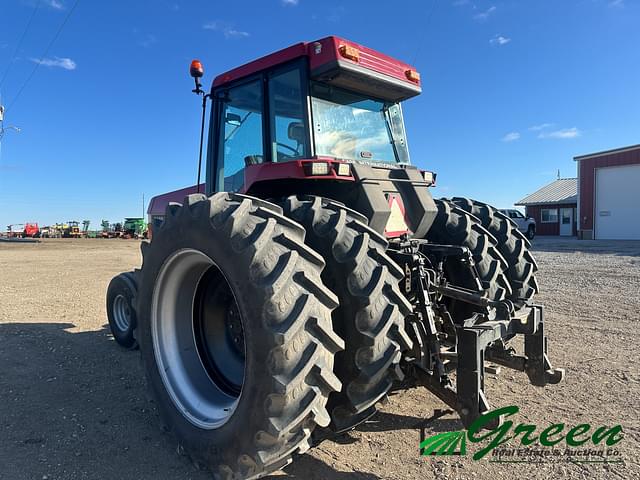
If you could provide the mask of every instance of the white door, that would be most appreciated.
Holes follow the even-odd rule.
[[[640,239],[640,165],[634,165],[600,168],[596,170],[595,201],[595,239]]]
[[[573,208],[560,208],[560,230],[559,232],[561,236],[573,236]]]

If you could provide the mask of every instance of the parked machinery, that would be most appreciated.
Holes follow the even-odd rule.
[[[38,225],[39,224],[34,222],[32,223],[26,223],[24,224],[24,228],[22,234],[23,238],[28,238],[26,237],[35,238],[39,238],[41,234],[40,235],[40,230]]]
[[[122,226],[122,238],[144,238],[146,231],[146,224],[144,218],[138,217],[126,217]]]
[[[80,238],[82,235],[79,225],[78,221],[73,220],[67,222],[63,227],[63,238]]]
[[[61,238],[62,234],[62,229],[61,224],[56,224],[52,225],[43,226],[40,230],[40,234],[42,238]]]

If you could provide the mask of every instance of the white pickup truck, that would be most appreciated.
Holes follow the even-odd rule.
[[[519,210],[513,209],[501,209],[500,212],[504,214],[508,217],[517,225],[518,229],[526,235],[529,240],[531,240],[535,237],[536,229],[536,223],[534,218],[528,217],[522,214]]]

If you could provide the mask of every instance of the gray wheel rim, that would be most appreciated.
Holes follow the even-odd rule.
[[[129,304],[125,296],[119,293],[115,298],[113,304],[113,310],[114,320],[117,327],[120,331],[124,332],[128,331],[131,324],[131,312]]]
[[[214,267],[219,269],[212,259],[202,252],[192,249],[182,249],[173,253],[163,264],[158,275],[153,293],[151,316],[151,331],[155,357],[163,384],[170,398],[179,412],[196,427],[209,430],[218,428],[225,424],[233,414],[241,397],[241,391],[235,396],[230,394],[218,385],[210,375],[206,364],[207,360],[200,354],[194,330],[194,300],[201,279],[210,268]]]

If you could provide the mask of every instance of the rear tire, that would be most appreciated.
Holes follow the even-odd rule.
[[[475,278],[470,275],[468,268],[464,267],[457,258],[450,258],[445,263],[445,273],[449,282],[462,287],[477,290],[484,290],[487,297],[491,300],[500,301],[512,295],[511,287],[506,275],[507,263],[498,250],[496,240],[482,225],[480,220],[449,200],[441,199],[435,201],[438,211],[434,222],[427,235],[427,239],[433,242],[448,245],[455,245],[467,247],[471,252],[479,278]],[[465,303],[452,301],[450,312],[455,321],[460,321],[466,319],[477,309]]]
[[[106,302],[106,307],[108,320],[111,333],[117,344],[126,349],[130,350],[137,349],[138,345],[134,333],[137,323],[136,313],[135,309],[137,293],[136,281],[134,272],[124,272],[113,278],[109,284],[107,291]]]
[[[231,480],[256,478],[287,465],[294,453],[308,450],[310,436],[316,425],[326,426],[331,422],[326,406],[330,392],[340,390],[341,384],[333,372],[334,354],[345,345],[332,329],[331,312],[338,300],[323,284],[320,276],[324,263],[321,257],[304,244],[304,228],[283,216],[278,206],[239,194],[218,193],[209,198],[199,194],[186,197],[183,205],[173,203],[168,206],[162,226],[154,230],[153,242],[142,243],[143,259],[138,305],[141,354],[149,386],[166,429],[174,434],[181,450],[195,463],[210,468],[216,479]],[[233,354],[242,369],[232,375],[231,360],[223,354],[219,341],[227,335],[233,337],[223,345],[243,345]],[[228,331],[210,331],[222,317]]]
[[[524,234],[517,229],[517,225],[505,215],[489,205],[476,201],[464,198],[453,198],[452,201],[458,206],[478,218],[482,224],[497,240],[497,248],[509,264],[506,272],[512,291],[507,298],[517,305],[530,301],[539,290],[535,274],[538,269],[537,265],[529,249],[531,245]],[[531,224],[527,233],[528,238],[532,238],[535,234],[535,227]]]
[[[385,254],[388,244],[384,237],[368,227],[366,217],[336,201],[314,196],[294,196],[286,199],[284,206],[285,214],[303,225],[307,232],[305,242],[325,259],[327,265],[322,274],[323,281],[338,295],[340,305],[332,312],[334,329],[346,342],[345,350],[336,354],[335,371],[343,386],[342,392],[331,393],[328,406],[332,421],[331,427],[335,432],[348,429],[365,420],[375,411],[374,406],[388,391],[394,382],[404,379],[399,364],[402,352],[411,348],[412,342],[405,330],[405,317],[412,313],[412,306],[399,291],[398,283],[404,276],[402,270]]]

